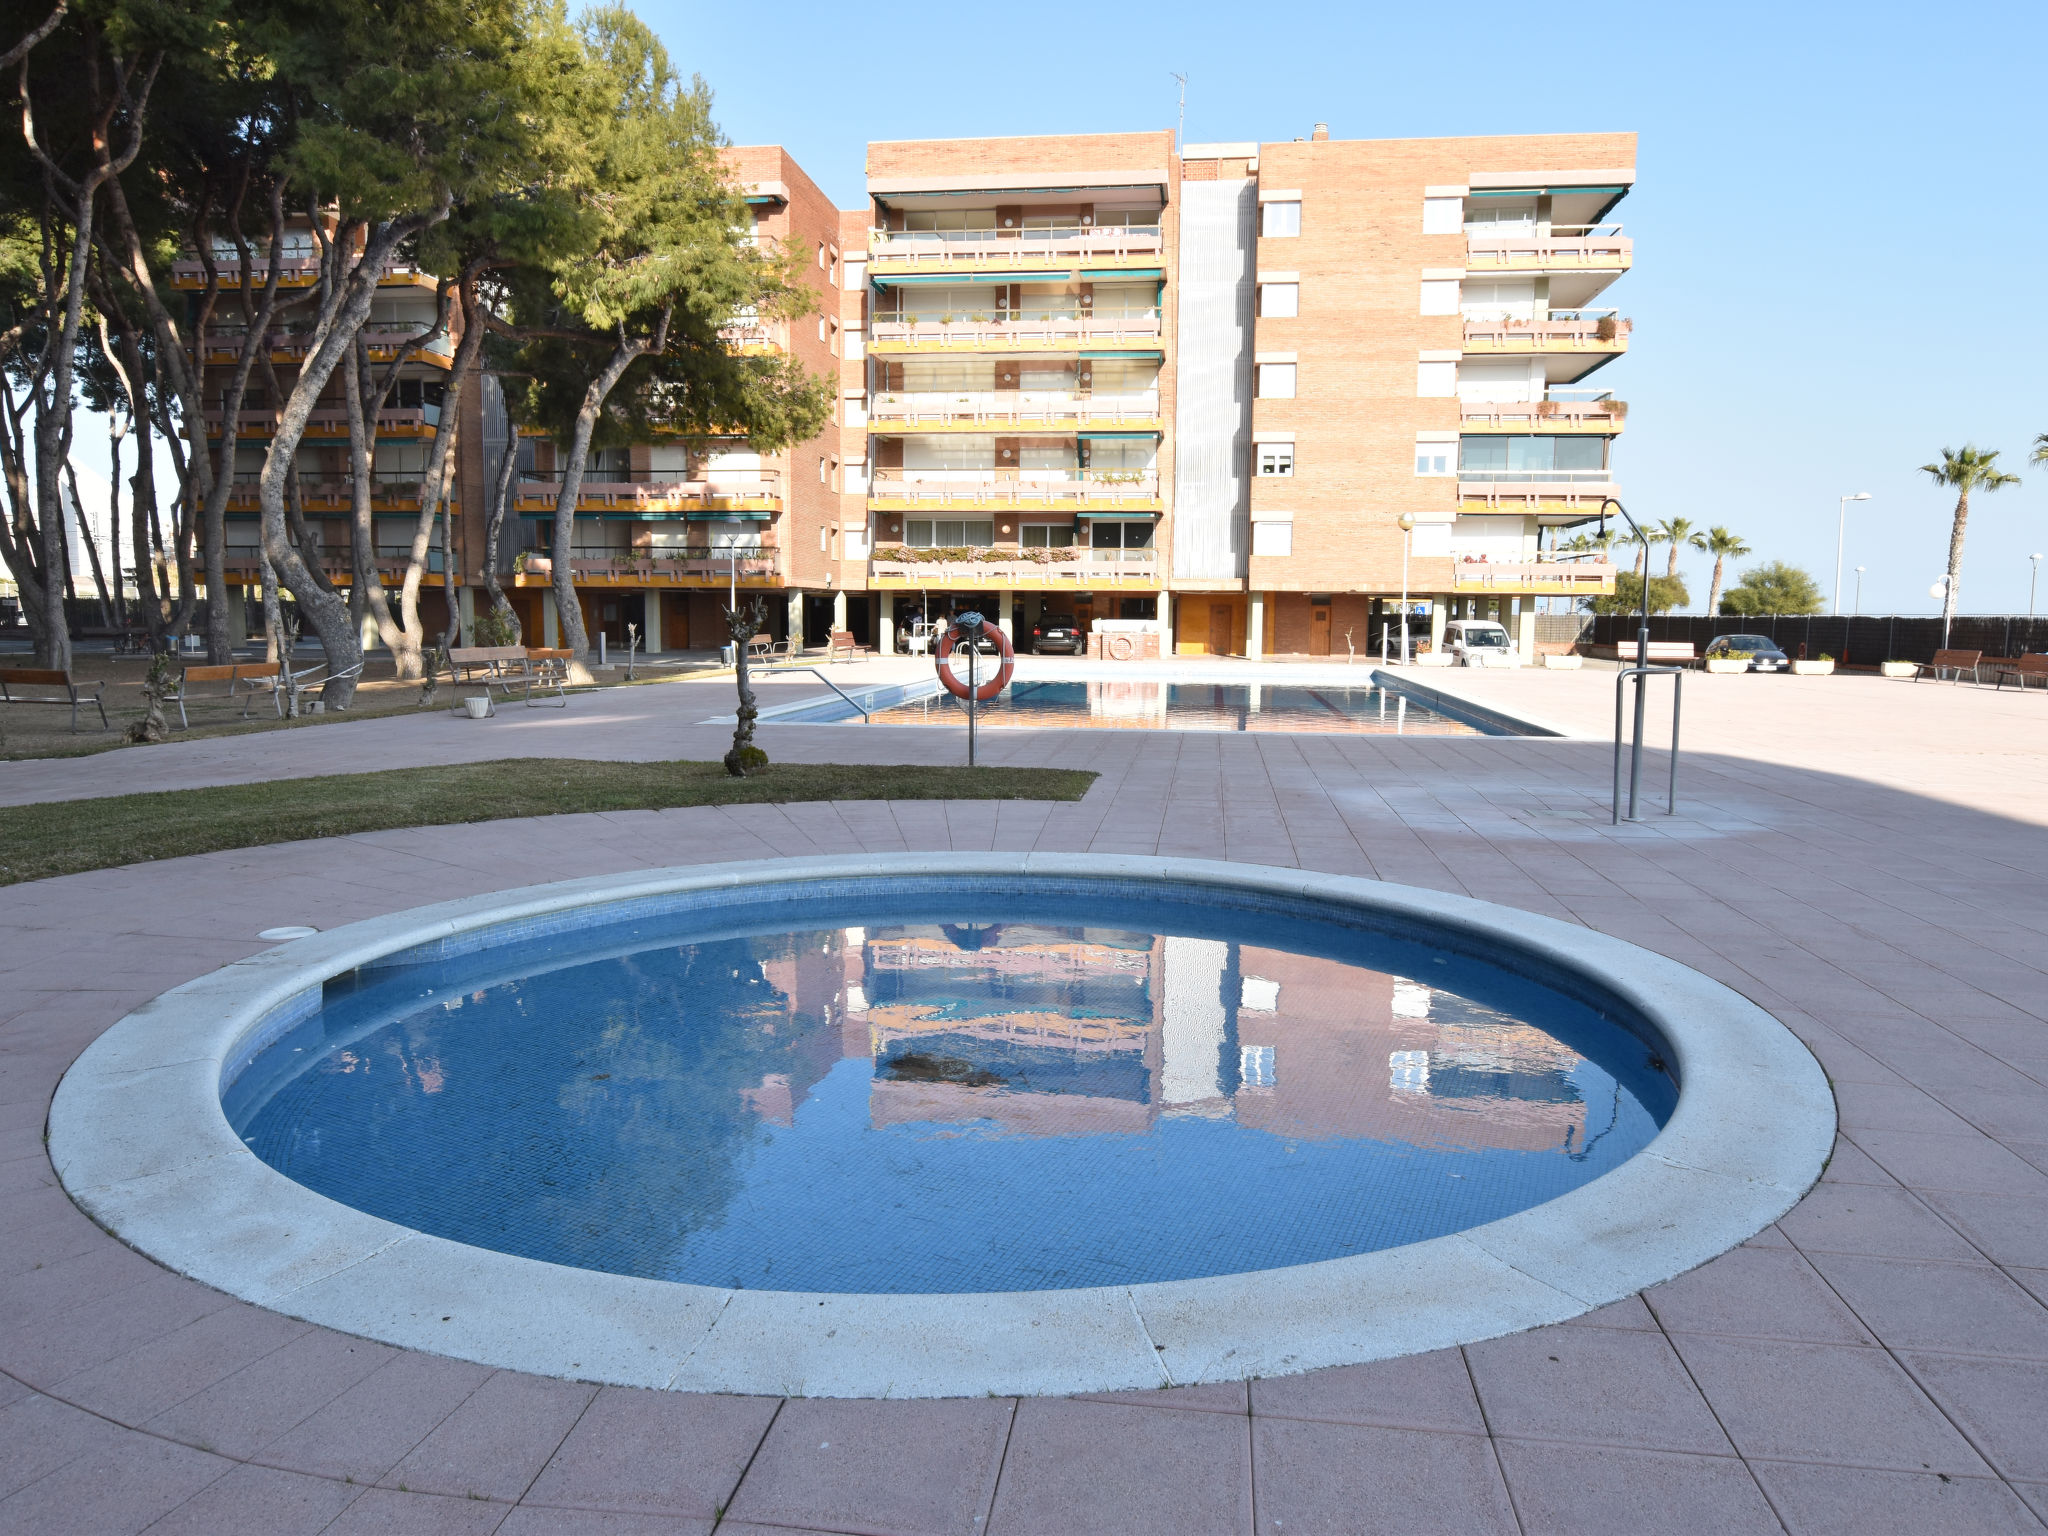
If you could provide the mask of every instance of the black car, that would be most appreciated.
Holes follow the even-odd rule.
[[[1034,654],[1057,651],[1080,656],[1085,650],[1085,637],[1072,616],[1047,614],[1033,626],[1031,633],[1031,648]]]
[[[1708,645],[1704,653],[1705,659],[1747,659],[1750,672],[1783,672],[1791,670],[1789,658],[1776,642],[1764,636],[1737,634],[1719,636]]]

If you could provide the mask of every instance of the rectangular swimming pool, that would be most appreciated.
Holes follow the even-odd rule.
[[[1431,735],[1510,734],[1504,727],[1472,717],[1463,720],[1390,688],[1364,682],[1351,686],[1134,680],[1016,680],[1000,697],[980,706],[979,725],[986,727]],[[881,725],[965,725],[966,704],[939,690],[935,681],[923,695],[873,709],[871,723]]]

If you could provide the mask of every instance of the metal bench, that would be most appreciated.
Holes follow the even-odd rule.
[[[195,684],[226,684],[225,692],[218,696],[231,700],[239,695],[244,699],[239,718],[248,719],[250,705],[258,693],[268,691],[280,719],[284,713],[284,682],[282,665],[277,662],[247,662],[226,664],[204,664],[182,668],[161,702],[178,704],[180,728],[190,728],[185,706]]]
[[[89,704],[99,712],[102,730],[110,728],[101,697],[105,681],[94,683],[88,693],[63,669],[21,668],[0,668],[0,704],[38,704],[68,706],[71,712],[70,729],[76,733],[79,707]],[[15,692],[19,688],[62,689],[61,694],[23,694]]]
[[[1995,688],[2002,688],[2006,680],[2012,680],[2024,691],[2030,680],[2038,680],[2048,688],[2048,654],[2032,653],[2021,656],[2017,661],[1997,664],[1995,668]]]
[[[1929,663],[1920,664],[1916,680],[1922,680],[1932,675],[1936,680],[1959,682],[1966,671],[1974,683],[1982,683],[1981,670],[1982,652],[1977,650],[1943,649],[1938,651]]]
[[[508,699],[516,693],[527,706],[535,707],[534,689],[554,689],[560,707],[566,707],[566,662],[571,653],[565,650],[531,649],[516,645],[493,647],[452,647],[447,654],[454,683],[483,686],[486,698],[495,698],[495,692],[502,691]]]

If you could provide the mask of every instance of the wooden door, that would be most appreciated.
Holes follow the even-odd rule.
[[[1312,656],[1326,656],[1331,655],[1332,610],[1327,604],[1312,607],[1309,652]]]
[[[1209,634],[1208,647],[1210,654],[1234,654],[1234,606],[1226,603],[1211,603],[1209,615]]]

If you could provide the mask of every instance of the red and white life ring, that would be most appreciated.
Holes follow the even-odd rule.
[[[994,638],[1000,654],[1000,665],[992,678],[978,679],[973,695],[978,702],[987,702],[996,698],[1009,683],[1014,671],[1014,649],[1008,636],[997,624],[985,623],[980,632]],[[934,653],[939,681],[948,693],[965,701],[969,696],[968,687],[947,664],[956,644],[967,632],[957,623],[949,623],[942,635]]]
[[[1123,660],[1131,659],[1135,652],[1135,641],[1131,635],[1120,633],[1107,635],[1104,642],[1104,652],[1109,659]]]

